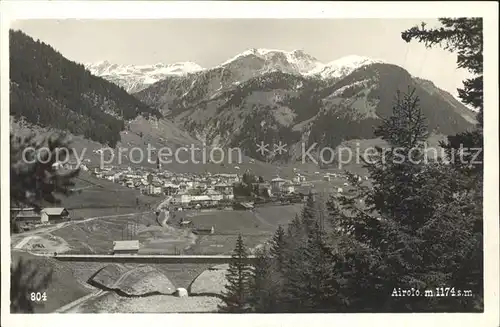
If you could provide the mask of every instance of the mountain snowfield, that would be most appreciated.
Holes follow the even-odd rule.
[[[104,78],[123,87],[128,93],[136,93],[161,80],[171,76],[183,76],[209,70],[226,69],[250,70],[251,74],[242,74],[254,76],[256,71],[261,74],[274,71],[278,71],[323,79],[332,79],[342,77],[363,66],[375,63],[383,63],[384,61],[356,55],[349,55],[325,64],[301,50],[288,51],[267,49],[249,49],[212,68],[204,68],[194,62],[182,62],[171,64],[158,63],[151,65],[121,65],[104,61],[85,64],[86,68],[93,74]],[[233,83],[241,83],[240,79]]]
[[[432,135],[450,135],[469,129],[474,122],[474,114],[447,92],[438,88],[431,82],[413,76],[403,68],[380,60],[351,54],[328,63],[323,63],[301,50],[287,51],[267,49],[249,49],[211,68],[203,68],[193,63],[180,63],[171,65],[133,66],[121,66],[108,63],[92,66],[94,73],[125,88],[143,103],[159,111],[177,127],[199,141],[212,146],[240,148],[245,155],[262,161],[275,160],[286,161],[298,159],[302,145],[312,145],[336,147],[346,141],[356,139],[365,140],[374,139],[374,127],[391,114],[395,94],[399,90],[405,91],[409,87],[415,88]],[[289,152],[277,156],[272,151],[264,155],[256,151],[255,145],[259,140],[271,145],[281,141],[289,146]]]
[[[152,84],[169,76],[183,75],[203,70],[205,69],[193,62],[182,62],[171,64],[167,64],[159,63],[151,65],[124,65],[114,64],[107,61],[101,61],[101,62],[85,64],[84,66],[94,75],[104,78],[124,88],[127,92],[132,93],[137,92]]]

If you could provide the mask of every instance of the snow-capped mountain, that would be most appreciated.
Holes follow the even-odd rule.
[[[259,159],[270,159],[255,151],[256,139],[271,144],[279,140],[293,147],[303,143],[310,145],[314,143],[334,147],[350,139],[374,139],[373,128],[384,118],[391,114],[394,97],[397,90],[406,90],[408,86],[416,88],[430,130],[436,135],[449,135],[466,130],[474,124],[474,114],[445,91],[438,89],[433,83],[413,77],[404,68],[379,60],[351,54],[325,64],[301,50],[287,51],[266,49],[249,49],[213,67],[204,69],[195,64],[182,64],[175,70],[172,65],[139,66],[93,65],[94,72],[106,79],[139,91],[134,94],[138,99],[161,112],[193,137],[210,145],[238,147],[247,155]],[[292,159],[293,155],[291,150],[285,156],[284,160]]]
[[[279,71],[287,73],[318,77],[324,79],[340,78],[363,66],[378,63],[384,63],[384,61],[356,55],[349,55],[325,64],[302,50],[296,50],[289,52],[281,50],[261,49],[249,49],[226,61],[217,67],[221,67],[230,68],[235,66],[252,70],[258,69],[262,72]]]
[[[132,93],[137,92],[169,76],[180,76],[204,70],[204,68],[193,62],[183,62],[171,64],[165,64],[159,63],[151,65],[120,65],[111,63],[107,61],[102,62],[85,64],[85,66],[92,74],[106,79],[124,88],[127,92]]]
[[[311,56],[299,51],[288,52],[276,50],[251,49],[213,68],[183,76],[170,76],[135,94],[137,98],[168,116],[178,126],[206,144],[241,148],[245,154],[258,159],[270,159],[256,152],[256,140],[271,144],[281,141],[300,150],[300,144],[318,144],[333,147],[352,139],[372,139],[374,127],[391,114],[394,97],[398,89],[404,91],[409,87],[416,88],[430,131],[437,135],[451,135],[471,127],[474,122],[474,114],[445,91],[438,89],[434,84],[414,77],[401,67],[361,56],[348,56],[324,65]],[[291,151],[283,155],[292,157],[280,159],[287,160],[294,157]]]
[[[233,77],[230,84],[239,83],[259,75],[274,71],[326,79],[335,79],[346,75],[358,68],[375,63],[384,62],[360,56],[350,55],[325,64],[301,50],[288,51],[265,49],[249,49],[214,67],[206,69],[195,63],[189,62],[170,64],[140,65],[123,65],[113,64],[106,61],[84,65],[93,74],[104,78],[123,87],[130,93],[138,92],[157,82],[170,76],[181,76],[204,71],[220,72],[221,76],[230,71]],[[225,87],[227,81],[218,86]]]
[[[354,55],[349,55],[333,61],[326,64],[320,64],[306,73],[306,75],[322,77],[320,78],[327,79],[341,78],[342,76],[346,76],[357,69],[361,67],[377,63],[386,63],[383,61],[378,59],[374,59],[366,57]]]

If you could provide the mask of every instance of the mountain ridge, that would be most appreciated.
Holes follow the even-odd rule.
[[[168,77],[135,94],[140,100],[157,109],[196,138],[211,145],[242,147],[246,154],[260,160],[269,160],[256,153],[255,139],[270,144],[276,143],[280,140],[296,148],[300,148],[299,143],[311,144],[316,142],[324,146],[335,147],[350,139],[374,139],[373,129],[392,112],[393,101],[397,92],[415,88],[432,134],[451,135],[471,128],[474,122],[474,113],[457,101],[448,93],[438,88],[432,83],[414,77],[404,69],[396,65],[381,62],[365,61],[360,65],[345,69],[338,69],[336,77],[326,79],[310,74],[298,74],[286,70],[289,67],[280,62],[285,69],[268,70],[265,62],[250,52],[230,61],[230,65],[185,76]],[[294,156],[289,153],[280,159],[288,160]]]
[[[205,69],[193,63],[142,65],[142,78],[151,77],[155,67],[168,73],[167,77],[153,76],[160,79],[132,96],[110,79],[113,70],[120,66],[105,61],[100,63],[99,73],[103,76],[97,77],[82,65],[70,61],[46,44],[36,42],[21,32],[11,39],[11,115],[24,116],[30,122],[64,130],[108,145],[145,146],[148,142],[160,146],[172,141],[175,147],[191,143],[222,147],[239,147],[244,155],[264,162],[294,160],[300,145],[317,144],[334,148],[351,139],[374,139],[373,129],[386,117],[390,115],[396,91],[414,87],[419,96],[432,133],[436,135],[450,135],[470,128],[474,122],[474,114],[446,92],[436,87],[432,82],[414,77],[401,67],[379,60],[352,55],[324,64],[301,50],[287,51],[264,49],[250,49],[210,69]],[[289,146],[285,154],[270,152],[266,154],[258,153],[255,145],[261,141],[270,145],[282,142]],[[43,104],[44,110],[37,109],[35,103]],[[138,67],[126,67],[125,73]]]
[[[234,64],[239,64],[242,59],[253,61],[250,65],[256,64],[260,61],[262,65],[261,70],[268,72],[276,69],[306,76],[314,76],[325,79],[337,78],[365,65],[384,61],[356,55],[350,55],[325,63],[306,53],[302,50],[289,51],[269,49],[254,49],[246,50],[219,64],[209,68],[204,68],[194,62],[181,62],[170,64],[161,63],[148,65],[120,65],[104,61],[93,63],[86,63],[85,67],[94,74],[105,78],[123,87],[130,93],[136,93],[167,77],[174,76],[182,76],[226,68],[231,69]],[[177,70],[169,69],[176,66]]]

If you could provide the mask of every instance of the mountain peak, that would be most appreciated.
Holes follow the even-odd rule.
[[[85,67],[93,74],[99,76],[105,76],[112,81],[124,87],[129,93],[137,92],[150,85],[169,76],[181,76],[205,70],[203,67],[193,62],[179,62],[171,64],[161,63],[142,65],[124,65],[112,64],[105,60],[95,63],[85,64]]]
[[[364,56],[356,55],[348,55],[325,64],[318,65],[316,68],[308,72],[307,75],[316,75],[326,79],[337,78],[348,75],[357,69],[361,67],[377,63],[385,63],[385,61],[379,59],[375,59]]]
[[[335,60],[330,62],[326,65],[349,66],[362,66],[367,64],[380,63],[385,63],[383,60],[375,59],[364,56],[356,55],[348,55]]]

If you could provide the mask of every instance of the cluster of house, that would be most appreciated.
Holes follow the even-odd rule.
[[[165,195],[170,197],[170,205],[181,207],[209,207],[230,204],[234,198],[234,185],[242,180],[242,176],[235,174],[212,174],[208,172],[203,174],[181,173],[174,173],[167,171],[161,171],[157,169],[107,167],[103,169],[94,169],[93,174],[98,178],[103,178],[130,188],[139,189],[143,194],[155,196]],[[298,174],[293,179],[287,180],[277,177],[268,182],[254,183],[253,187],[259,190],[259,194],[266,194],[270,197],[286,194],[308,193],[309,189],[305,183],[305,177]]]
[[[18,227],[24,230],[29,229],[31,225],[58,223],[69,220],[70,218],[69,212],[67,209],[60,207],[50,207],[39,210],[29,207],[31,208],[12,208],[10,209],[12,221],[17,224]]]
[[[236,174],[193,174],[189,173],[183,174],[174,174],[168,171],[160,171],[149,169],[145,169],[139,168],[135,169],[129,168],[106,167],[102,169],[96,168],[93,172],[96,177],[106,179],[130,188],[134,188],[140,190],[143,194],[152,195],[170,195],[177,194],[183,191],[191,189],[205,189],[221,185],[228,186],[240,181],[240,177]]]

